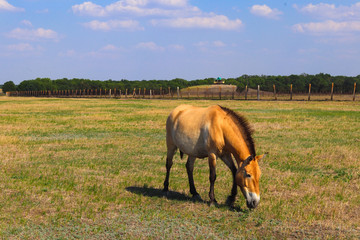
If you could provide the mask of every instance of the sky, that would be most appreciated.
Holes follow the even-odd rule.
[[[226,0],[222,1],[208,0],[43,0],[0,0],[0,84],[11,80],[18,85],[21,81],[44,77],[53,79],[66,78],[84,78],[94,80],[153,80],[170,80],[176,78],[191,80],[213,77],[233,78],[245,75],[279,75],[328,73],[332,75],[356,76],[360,74],[360,1],[332,0],[328,1],[278,0]]]

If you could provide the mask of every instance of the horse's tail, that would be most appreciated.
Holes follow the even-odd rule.
[[[183,153],[184,152],[180,151],[180,156],[181,160],[183,157]]]

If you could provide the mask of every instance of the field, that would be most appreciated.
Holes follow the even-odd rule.
[[[301,101],[287,102],[277,101],[157,100],[22,98],[0,97],[0,238],[5,239],[199,239],[266,239],[291,238],[324,239],[360,239],[360,102]],[[233,208],[226,207],[225,202],[231,187],[231,173],[222,162],[218,160],[215,192],[219,205],[210,207],[206,202],[192,202],[190,197],[185,164],[186,160],[176,155],[170,178],[170,197],[164,197],[161,190],[165,176],[165,121],[170,111],[182,102],[199,106],[220,104],[242,113],[247,117],[254,127],[257,154],[270,153],[259,165],[262,171],[260,205],[255,210],[249,211],[240,192]],[[198,159],[195,164],[194,176],[197,189],[204,200],[208,201],[209,179],[207,160]]]

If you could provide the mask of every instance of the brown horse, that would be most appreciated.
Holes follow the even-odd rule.
[[[183,152],[189,156],[186,165],[190,188],[190,192],[194,198],[201,199],[196,190],[193,179],[193,171],[195,159],[208,157],[208,161],[210,170],[210,204],[216,203],[214,192],[214,185],[216,178],[216,161],[218,156],[230,169],[233,176],[233,184],[231,193],[226,202],[231,205],[234,203],[237,192],[237,185],[239,186],[246,200],[247,208],[256,208],[260,200],[259,181],[261,173],[258,162],[265,155],[256,156],[255,151],[254,142],[251,135],[252,131],[246,119],[227,108],[216,105],[205,108],[200,108],[188,105],[180,105],[171,112],[167,120],[166,125],[167,158],[166,165],[167,172],[164,184],[164,191],[168,192],[170,170],[173,163],[173,157],[178,147],[182,158]],[[236,159],[236,167],[232,156]]]

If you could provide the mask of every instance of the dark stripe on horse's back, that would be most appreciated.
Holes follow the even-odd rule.
[[[223,110],[229,115],[231,116],[235,123],[239,128],[246,143],[252,156],[256,156],[255,150],[255,146],[254,141],[252,137],[252,133],[255,131],[251,128],[250,124],[244,116],[238,114],[232,110],[230,109],[219,105],[219,107]]]

